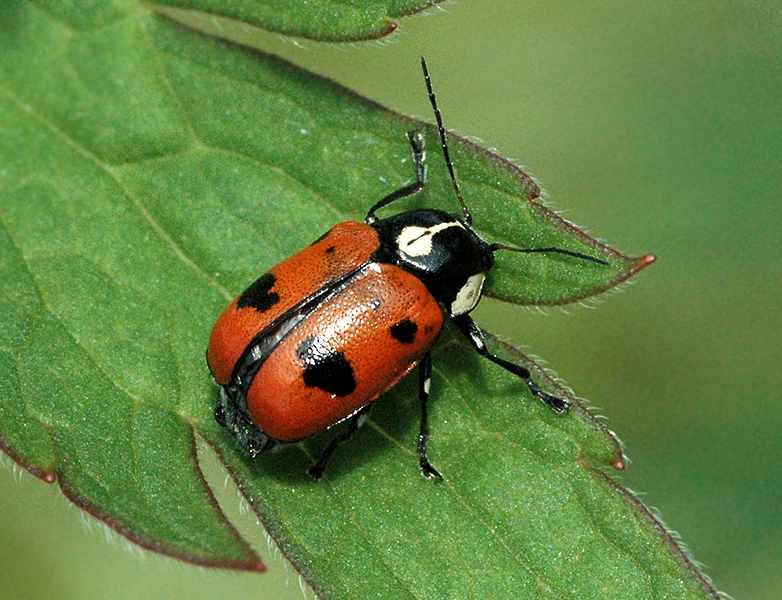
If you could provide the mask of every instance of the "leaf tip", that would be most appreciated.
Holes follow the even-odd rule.
[[[266,565],[258,558],[247,565],[247,570],[258,572],[265,572],[267,569]]]
[[[7,443],[0,437],[0,453],[4,453],[13,461],[32,475],[47,483],[54,483],[57,479],[56,465],[38,465],[22,456],[18,453]]]
[[[640,270],[654,263],[657,259],[656,255],[649,253],[639,258],[637,264],[637,269]]]
[[[627,268],[620,280],[621,282],[631,277],[655,262],[658,257],[654,254],[648,253],[639,257],[630,257],[627,264]]]
[[[398,24],[393,21],[387,21],[384,27],[382,26],[374,33],[364,37],[356,38],[360,40],[373,39],[379,39],[387,36],[391,34],[398,28]],[[347,40],[341,40],[344,41],[349,41]]]

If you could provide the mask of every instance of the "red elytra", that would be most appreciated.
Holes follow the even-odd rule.
[[[279,442],[295,442],[320,432],[351,415],[378,397],[412,369],[435,344],[443,323],[443,315],[437,303],[420,279],[393,265],[367,262],[380,245],[376,230],[367,224],[348,222],[336,226],[317,242],[277,265],[259,280],[262,288],[273,277],[274,285],[253,302],[247,300],[239,306],[246,293],[239,296],[218,319],[210,338],[207,356],[208,364],[219,385],[228,385],[240,358],[258,334],[266,330],[304,299],[309,298],[354,271],[353,277],[321,303],[284,337],[255,374],[246,392],[246,407],[253,424],[269,437]],[[332,360],[330,381],[310,386],[305,381],[306,360],[302,360],[302,353],[316,354],[325,350],[339,353],[344,358],[343,370]],[[417,334],[409,337],[409,329],[414,326]]]
[[[368,259],[378,246],[377,235],[372,228],[364,224],[347,222],[339,224],[326,234],[332,240],[326,245],[321,245],[322,239],[274,267],[268,272],[274,279],[274,293],[279,301],[273,301],[266,296],[265,303],[248,301],[248,305],[241,309],[238,302],[256,287],[262,287],[263,276],[246,291],[235,299],[216,322],[210,337],[207,353],[208,364],[218,384],[223,385],[228,384],[237,362],[255,336],[266,327],[302,301],[352,271]],[[330,252],[324,251],[331,247],[335,249]]]

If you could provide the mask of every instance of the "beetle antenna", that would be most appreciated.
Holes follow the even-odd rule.
[[[444,156],[453,186],[460,203],[464,220],[470,226],[472,222],[472,218],[464,199],[457,181],[455,175],[446,139],[446,131],[443,125],[441,114],[436,101],[436,97],[433,90],[425,59],[422,55],[421,60],[421,64],[428,93],[429,99],[435,115]]]
[[[558,253],[594,262],[600,264],[608,266],[608,262],[588,255],[573,251],[555,247],[535,248],[525,249],[509,246],[499,243],[494,243],[489,245],[493,253],[498,250],[506,250],[523,253]]]

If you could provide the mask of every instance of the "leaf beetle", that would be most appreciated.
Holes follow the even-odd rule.
[[[421,418],[417,449],[421,472],[426,478],[443,479],[427,457],[427,407],[432,367],[431,350],[437,340],[447,314],[479,354],[522,379],[534,395],[558,413],[568,410],[568,400],[542,391],[526,368],[493,355],[488,349],[481,331],[469,315],[481,298],[485,274],[492,268],[496,250],[562,254],[603,264],[604,260],[556,247],[523,249],[483,241],[472,228],[472,219],[455,176],[448,149],[445,131],[424,58],[420,60],[430,102],[434,111],[445,161],[461,208],[461,216],[434,209],[414,209],[381,219],[376,211],[425,188],[426,172],[423,134],[417,131],[407,133],[415,165],[415,181],[383,198],[369,209],[364,223],[348,222],[338,224],[309,246],[270,269],[234,300],[218,319],[209,338],[207,363],[219,388],[215,419],[233,435],[248,458],[277,445],[298,442],[347,419],[349,425],[327,445],[320,459],[307,472],[319,479],[332,452],[356,432],[374,401],[418,365]]]

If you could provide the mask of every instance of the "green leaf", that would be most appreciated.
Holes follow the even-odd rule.
[[[443,0],[324,0],[316,2],[305,0],[187,0],[160,0],[154,4],[161,13],[178,19],[189,20],[196,15],[186,14],[194,9],[205,13],[234,19],[286,35],[303,37],[323,41],[339,42],[364,40],[386,36],[395,30],[397,25],[394,19],[421,11]]]
[[[425,191],[401,206],[457,206],[433,128],[392,113],[278,59],[207,38],[158,19],[134,3],[98,4],[89,12],[67,5],[16,1],[0,7],[0,209],[0,390],[0,445],[38,477],[57,481],[69,498],[141,545],[201,564],[260,570],[261,564],[223,516],[201,476],[193,448],[194,428],[215,448],[282,549],[323,598],[477,597],[650,597],[703,598],[717,595],[643,506],[604,475],[601,467],[623,464],[618,442],[579,405],[558,416],[529,395],[519,380],[479,357],[448,327],[434,354],[430,453],[446,480],[440,485],[419,477],[415,453],[418,408],[415,382],[408,378],[377,402],[371,420],[352,443],[339,450],[321,483],[303,475],[329,436],[248,462],[211,417],[216,395],[203,359],[210,328],[224,306],[262,271],[309,242],[339,220],[362,218],[370,204],[413,179],[406,131],[424,129],[429,145],[430,180]],[[487,288],[494,296],[522,303],[560,304],[611,287],[651,261],[625,257],[587,237],[534,202],[538,188],[517,167],[452,136],[453,161],[477,224],[487,239],[529,248],[556,245],[608,261],[605,266],[569,256],[503,254]],[[490,337],[491,347],[507,358],[527,365],[545,389],[564,391],[523,356]]]

